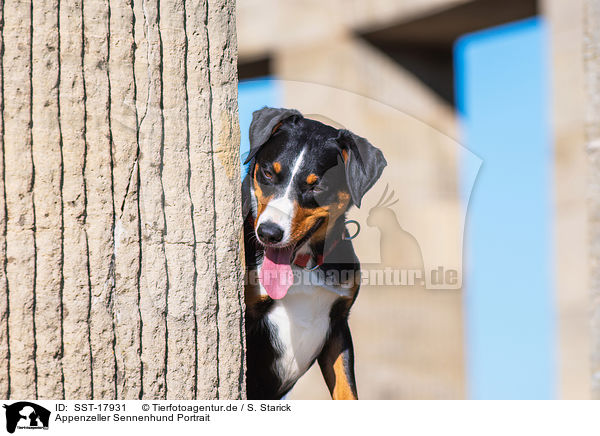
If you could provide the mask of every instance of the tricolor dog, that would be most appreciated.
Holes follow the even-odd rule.
[[[354,372],[353,346],[348,324],[349,311],[357,296],[360,282],[360,265],[345,227],[345,214],[352,205],[360,206],[362,197],[379,178],[386,164],[383,154],[366,140],[347,130],[335,128],[304,117],[296,110],[265,108],[254,112],[250,130],[250,151],[246,161],[250,165],[243,183],[245,248],[247,269],[246,285],[247,393],[249,399],[278,399],[283,397],[317,359],[333,399],[357,399]]]

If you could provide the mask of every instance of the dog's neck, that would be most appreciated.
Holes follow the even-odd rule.
[[[336,247],[346,234],[345,225],[345,212],[332,224],[324,223],[298,251],[294,263],[298,266],[305,268],[310,267],[319,266],[326,262],[327,257]]]

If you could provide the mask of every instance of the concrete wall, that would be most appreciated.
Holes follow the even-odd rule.
[[[457,220],[456,180],[443,180],[442,175],[454,172],[458,156],[440,146],[446,142],[439,133],[458,139],[459,134],[453,107],[441,99],[411,73],[356,35],[356,31],[374,30],[428,16],[447,7],[471,2],[447,0],[326,0],[238,0],[238,30],[241,59],[248,60],[269,56],[273,75],[285,81],[282,90],[285,105],[328,116],[369,138],[395,159],[389,168],[395,168],[399,196],[412,195],[427,199],[453,227]],[[541,0],[538,6],[550,29],[549,53],[552,85],[552,131],[555,151],[554,182],[554,255],[558,336],[557,357],[558,365],[557,384],[559,398],[590,398],[590,286],[595,289],[600,278],[590,278],[588,263],[589,241],[599,240],[600,232],[594,230],[596,215],[593,202],[589,231],[586,215],[587,160],[598,161],[594,145],[586,157],[584,130],[584,2],[593,12],[598,0]],[[454,291],[433,296],[422,293],[415,297],[393,291],[388,295],[362,292],[351,315],[357,351],[358,384],[361,397],[426,398],[464,396],[463,345],[461,294]],[[372,104],[353,105],[348,102],[358,96],[367,97],[423,121],[431,128],[428,133],[416,123],[376,111]],[[328,397],[317,368],[295,390],[296,398]],[[405,320],[432,317],[429,323],[404,321],[400,316],[386,318],[379,313],[391,306],[406,308]],[[592,111],[588,123],[593,133],[598,129],[599,110]],[[600,366],[600,339],[593,341],[596,371]],[[363,258],[374,244],[355,240]],[[590,39],[587,50],[588,57],[596,62],[597,48]],[[407,179],[421,177],[415,189],[400,180],[404,174]],[[448,187],[443,198],[434,197],[436,184]],[[348,91],[354,96],[339,103],[340,90]],[[387,348],[397,336],[402,336],[402,343],[396,348]],[[596,84],[597,66],[586,74]],[[600,195],[593,182],[588,198]],[[597,22],[593,21],[588,34],[597,33]],[[595,324],[600,327],[600,310],[596,309]],[[432,382],[442,388],[435,392],[427,386]],[[315,84],[312,94],[304,84],[293,81]],[[448,166],[434,164],[438,158]],[[403,140],[393,143],[393,134]],[[430,156],[420,144],[427,144]],[[386,319],[385,325],[373,321]]]
[[[245,396],[240,250],[241,225],[235,24],[235,5],[233,0],[210,0],[185,4],[184,0],[68,0],[9,0],[2,3],[1,126],[0,231],[0,396],[6,398],[128,399],[147,398],[241,398]]]
[[[240,0],[238,4],[238,31],[241,57],[246,59],[280,51],[293,46],[299,47],[304,46],[308,47],[318,41],[349,34],[356,30],[378,28],[400,21],[409,20],[448,7],[466,3],[473,0]]]
[[[296,108],[307,114],[321,114],[367,138],[384,152],[389,164],[381,179],[364,200],[360,210],[354,208],[349,217],[362,223],[361,233],[353,244],[364,267],[384,261],[380,255],[379,230],[366,224],[368,215],[388,183],[401,201],[393,209],[401,226],[418,240],[422,250],[437,255],[438,265],[454,266],[462,262],[462,211],[456,178],[459,146],[455,139],[458,132],[453,108],[387,56],[354,34],[354,30],[404,19],[459,2],[446,0],[382,1],[266,1],[244,0],[238,2],[238,30],[241,56],[247,59],[267,54],[271,57],[274,78],[281,79],[282,106]],[[359,396],[366,399],[463,398],[465,393],[462,298],[460,289],[435,291],[402,287],[362,286],[350,320],[356,354],[356,372]],[[299,382],[291,394],[291,399],[325,399],[329,396],[318,367],[314,366]]]

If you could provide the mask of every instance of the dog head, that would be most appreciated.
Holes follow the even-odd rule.
[[[251,198],[254,214],[254,229],[257,239],[265,247],[267,258],[271,253],[278,261],[292,261],[297,249],[306,242],[324,240],[328,229],[341,219],[352,204],[359,207],[363,196],[379,178],[387,162],[382,153],[365,139],[345,129],[338,129],[304,117],[297,110],[264,108],[254,112],[250,130],[250,151],[245,163],[250,163],[248,174],[251,179]]]

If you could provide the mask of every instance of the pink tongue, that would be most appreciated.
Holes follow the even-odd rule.
[[[279,249],[266,247],[262,267],[259,274],[259,279],[269,296],[273,299],[279,299],[284,298],[294,279],[292,269],[290,263],[291,249]]]

